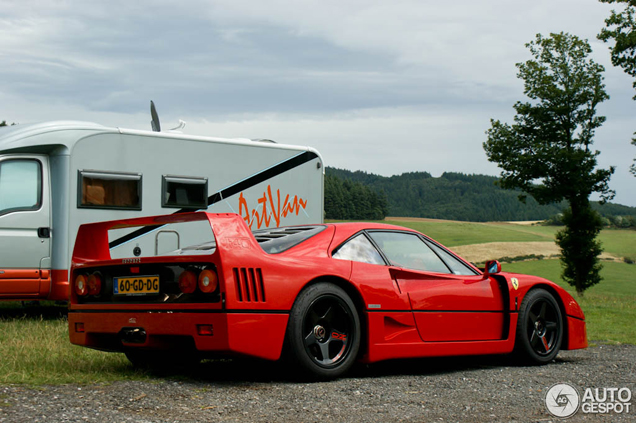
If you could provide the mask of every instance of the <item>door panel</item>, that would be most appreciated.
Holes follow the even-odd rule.
[[[471,341],[494,340],[502,339],[502,313],[494,313],[482,312],[478,313],[468,312],[463,313],[455,312],[446,312],[442,313],[428,312],[414,312],[416,324],[421,337],[423,341],[435,342],[448,341]]]
[[[40,264],[49,262],[43,259],[50,257],[50,210],[48,158],[44,156],[28,155],[13,155],[0,158],[0,294],[37,294],[40,290]],[[48,231],[41,230],[38,236],[38,228],[49,229]]]
[[[502,339],[504,319],[504,303],[502,293],[497,281],[480,275],[472,276],[434,273],[394,268],[392,272],[403,292],[407,292],[421,338],[425,341],[470,341]]]

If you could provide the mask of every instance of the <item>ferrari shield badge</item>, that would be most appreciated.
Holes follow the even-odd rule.
[[[511,282],[514,289],[517,290],[519,286],[519,284],[518,279],[513,277],[512,279],[511,277]]]

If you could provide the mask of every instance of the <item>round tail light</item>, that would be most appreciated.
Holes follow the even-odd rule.
[[[97,273],[92,273],[88,278],[87,285],[88,283],[88,294],[91,295],[98,295],[101,291],[102,284],[102,280],[101,276]]]
[[[75,280],[75,284],[74,285],[75,291],[78,296],[84,296],[88,294],[88,286],[87,279],[85,275],[78,275]]]
[[[194,292],[196,288],[197,282],[197,277],[194,272],[189,270],[184,270],[181,274],[178,281],[179,287],[181,291],[185,294],[189,294]]]
[[[204,293],[212,293],[217,289],[218,285],[218,277],[215,271],[210,269],[206,269],[201,272],[198,279],[198,285],[200,290]]]

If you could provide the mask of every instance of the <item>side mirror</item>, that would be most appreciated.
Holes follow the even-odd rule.
[[[493,274],[495,274],[501,272],[501,264],[496,260],[490,260],[492,261],[487,261],[485,264],[485,269],[484,274],[487,276]]]

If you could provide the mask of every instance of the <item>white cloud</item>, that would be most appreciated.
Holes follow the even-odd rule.
[[[523,44],[533,39],[536,33],[567,31],[591,40],[595,59],[607,67],[606,80],[612,99],[601,106],[601,113],[609,117],[605,126],[598,131],[595,147],[602,151],[599,163],[619,165],[611,184],[618,192],[617,201],[636,206],[632,190],[634,179],[627,171],[636,150],[629,144],[636,110],[630,78],[610,65],[607,46],[595,39],[611,7],[594,0],[537,0],[529,3],[504,0],[439,2],[416,0],[379,1],[373,0],[280,0],[255,2],[251,0],[117,1],[42,0],[0,1],[0,80],[0,120],[23,122],[62,119],[90,120],[113,126],[149,128],[148,100],[155,100],[165,127],[182,118],[190,123],[185,132],[211,135],[277,139],[282,142],[316,146],[323,154],[328,165],[365,170],[386,175],[419,170],[438,175],[444,171],[499,173],[487,160],[481,147],[490,117],[510,122],[513,102],[522,99],[522,84],[516,77],[515,63],[530,58]]]

